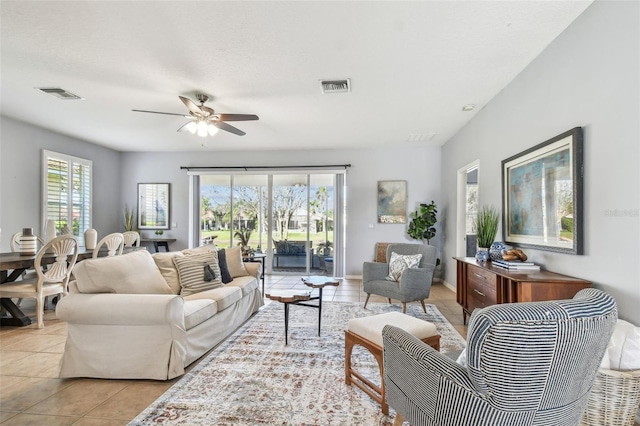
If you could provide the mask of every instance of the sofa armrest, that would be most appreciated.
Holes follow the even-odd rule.
[[[244,262],[244,264],[245,268],[250,276],[255,277],[260,280],[261,272],[261,263],[259,262]]]
[[[56,316],[60,319],[69,323],[91,325],[125,325],[129,326],[162,324],[169,323],[179,325],[184,329],[184,321],[183,298],[177,295],[131,294],[99,293],[95,294],[81,293],[70,293],[58,302],[56,309]]]

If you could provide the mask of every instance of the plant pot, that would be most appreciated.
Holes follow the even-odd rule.
[[[483,263],[489,260],[489,248],[485,247],[478,247],[476,253],[475,257],[477,261]]]

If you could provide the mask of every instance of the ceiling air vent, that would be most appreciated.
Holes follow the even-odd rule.
[[[82,100],[83,98],[65,90],[60,88],[36,88],[44,93],[51,95],[59,99],[66,100]]]
[[[320,80],[322,94],[333,93],[346,93],[350,92],[351,87],[350,86],[350,79],[341,79],[337,80]]]

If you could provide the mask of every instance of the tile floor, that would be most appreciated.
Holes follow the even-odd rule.
[[[180,378],[164,382],[145,380],[57,379],[58,369],[66,338],[66,324],[56,319],[54,311],[48,309],[45,313],[45,328],[39,329],[33,324],[27,327],[1,327],[0,332],[0,425],[46,425],[111,426],[125,425]],[[462,326],[462,310],[455,300],[455,293],[442,284],[437,283],[432,286],[431,296],[427,303],[434,304],[462,335],[466,337],[466,326]],[[323,292],[323,300],[364,302],[366,295],[361,289],[361,281],[344,279],[339,287],[327,287]],[[298,275],[292,276],[273,275],[265,278],[265,290],[304,287]],[[23,301],[22,308],[29,315],[33,314],[34,308],[32,301]],[[370,303],[386,303],[386,299],[378,296],[371,296]]]

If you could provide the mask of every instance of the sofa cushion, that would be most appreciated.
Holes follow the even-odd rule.
[[[393,281],[399,281],[403,271],[409,268],[417,268],[419,264],[423,254],[405,255],[401,255],[395,252],[392,252],[389,262],[389,274],[386,278],[386,280]]]
[[[148,251],[144,250],[138,250],[127,254],[109,257],[101,257],[94,259],[87,259],[77,263],[73,270],[78,290],[82,293],[108,293],[131,294],[174,294],[167,284]]]
[[[217,251],[219,264],[220,269],[223,283],[226,284],[234,280],[229,271],[226,259],[226,253],[225,249],[221,249]]]
[[[184,296],[222,286],[221,275],[218,263],[217,252],[209,252],[207,253],[196,254],[181,256],[174,256],[173,261],[178,272],[181,288],[181,295]]]
[[[207,253],[216,251],[216,246],[212,244],[208,244],[201,246],[190,249],[181,250],[184,255],[189,255]]]
[[[242,260],[242,255],[240,247],[233,247],[231,248],[225,249],[226,259],[228,268],[231,275],[234,278],[248,275],[247,271]]]
[[[242,277],[238,277],[226,285],[229,287],[237,287],[241,289],[243,297],[250,293],[254,291],[258,288],[258,283],[257,279],[253,276],[246,276]]]
[[[242,290],[238,287],[226,285],[221,287],[197,293],[194,293],[184,297],[185,300],[210,299],[216,301],[218,312],[223,310],[234,304],[242,298]]]
[[[158,252],[152,254],[152,257],[162,275],[174,294],[180,294],[181,289],[178,272],[173,261],[174,256],[183,256],[183,252]]]
[[[185,300],[184,305],[184,313],[185,329],[188,330],[198,325],[212,317],[217,313],[217,305],[212,299],[198,299],[196,300]]]

